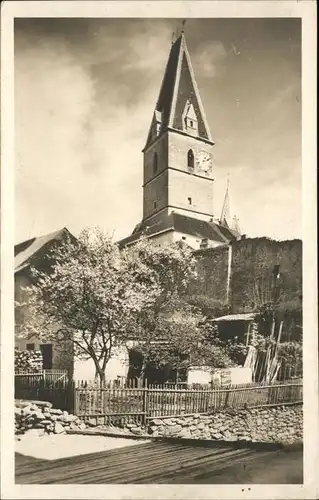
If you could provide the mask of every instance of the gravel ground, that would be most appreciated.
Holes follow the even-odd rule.
[[[15,447],[15,451],[23,455],[46,460],[52,460],[91,453],[110,450],[145,443],[149,440],[132,440],[125,438],[118,438],[102,436],[95,436],[73,435],[62,434],[58,435],[52,434],[40,437],[24,435],[21,436],[21,440],[16,440]]]

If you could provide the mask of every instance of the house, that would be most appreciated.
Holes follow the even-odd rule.
[[[226,245],[240,237],[239,226],[236,217],[232,224],[229,218],[229,190],[228,185],[220,219],[214,218],[213,199],[214,174],[213,163],[213,153],[214,145],[194,74],[184,32],[172,44],[158,99],[154,111],[143,152],[144,169],[143,174],[143,219],[135,227],[132,234],[119,242],[120,247],[131,245],[143,236],[158,245],[167,244],[182,240],[194,249]]]
[[[30,286],[33,282],[33,278],[31,272],[32,267],[44,272],[49,272],[52,265],[50,257],[50,252],[54,246],[61,244],[68,238],[74,239],[73,235],[65,228],[49,234],[32,238],[15,245],[14,249],[15,261],[14,277],[15,281],[15,301],[22,302],[24,298],[24,287]],[[20,351],[29,350],[39,350],[42,352],[44,369],[59,369],[67,370],[70,376],[73,376],[74,361],[71,346],[67,343],[63,346],[54,343],[41,341],[36,337],[30,337],[26,339],[19,338],[19,333],[23,328],[24,323],[27,318],[28,311],[25,309],[16,308],[15,313],[15,348]]]

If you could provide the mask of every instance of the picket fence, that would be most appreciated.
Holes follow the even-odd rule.
[[[68,380],[66,371],[58,370],[43,370],[43,372],[36,373],[24,372],[15,373],[15,398],[20,399],[46,401],[51,402],[54,407],[71,412],[74,410],[74,397],[75,385],[73,381]]]
[[[97,387],[87,381],[78,382],[61,380],[53,382],[37,376],[27,380],[22,377],[16,377],[15,394],[16,399],[33,399],[49,401],[56,407],[73,413],[85,420],[91,420],[92,424],[120,424],[125,422],[144,423],[149,419],[170,416],[190,415],[196,413],[216,412],[223,409],[282,405],[301,403],[303,399],[303,387],[302,380],[293,380],[282,383],[262,384],[258,383],[217,388],[168,387],[160,386],[137,387],[132,383],[121,387],[106,384],[102,387]]]
[[[96,419],[96,423],[125,422],[129,421],[136,422],[144,422],[149,419],[171,416],[191,415],[197,413],[217,412],[224,409],[269,406],[302,402],[303,394],[303,388],[302,383],[273,384],[272,385],[253,384],[214,389],[180,389],[154,388],[150,387],[133,389],[123,388],[84,388],[80,386],[75,388],[75,413],[83,419]]]

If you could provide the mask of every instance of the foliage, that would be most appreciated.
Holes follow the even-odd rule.
[[[161,292],[156,304],[155,312],[159,312],[169,305],[178,296],[180,297],[184,295],[190,281],[196,277],[196,259],[194,258],[192,249],[187,245],[182,242],[173,245],[159,246],[154,246],[145,239],[141,239],[136,246],[136,251],[139,255],[141,260],[151,269],[155,271]]]
[[[214,318],[228,314],[230,312],[230,308],[228,304],[224,301],[218,299],[214,299],[209,297],[205,295],[188,295],[184,297],[186,302],[200,309],[203,315],[210,318]]]
[[[118,246],[98,228],[91,230],[83,230],[76,242],[69,240],[62,246],[56,247],[52,252],[51,259],[55,262],[50,273],[42,272],[36,269],[32,270],[34,285],[25,288],[25,302],[16,305],[27,310],[26,321],[19,334],[25,338],[34,335],[46,341],[50,340],[64,346],[67,341],[72,341],[74,353],[77,357],[92,358],[101,382],[105,377],[105,370],[115,348],[124,343],[134,327],[139,316],[144,317],[151,311],[156,311],[161,304],[168,303],[173,294],[182,292],[186,285],[188,277],[193,271],[193,261],[188,249],[183,247],[155,248],[143,240],[131,248],[120,251]]]
[[[203,322],[203,317],[199,310],[175,296],[169,304],[158,314],[151,317],[148,314],[147,323],[140,323],[140,329],[134,349],[143,355],[145,364],[158,368],[162,368],[168,365],[179,372],[193,366],[208,366],[218,368],[231,365],[231,361],[224,350],[222,345],[218,342],[214,342],[211,331],[207,329]]]
[[[287,369],[292,369],[294,373],[296,368],[298,368],[301,374],[303,357],[302,348],[302,342],[292,341],[288,342],[281,343],[278,347],[278,354],[283,361]]]
[[[232,341],[228,340],[226,346],[226,350],[228,355],[232,361],[238,365],[243,365],[245,361],[248,352],[248,348],[245,344],[238,342],[239,343],[235,343]]]

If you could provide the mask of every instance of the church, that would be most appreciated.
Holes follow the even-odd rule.
[[[168,244],[181,240],[195,249],[224,245],[241,238],[237,218],[230,223],[229,215],[228,185],[221,215],[218,220],[214,217],[213,198],[214,173],[213,168],[213,149],[214,145],[196,81],[185,39],[184,30],[172,44],[157,102],[143,151],[143,219],[133,230],[132,234],[119,242],[120,247],[132,245],[143,236],[157,245]]]

